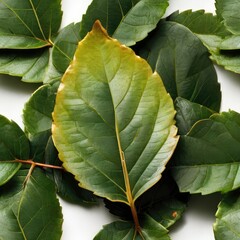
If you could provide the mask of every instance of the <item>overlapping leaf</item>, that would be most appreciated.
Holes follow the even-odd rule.
[[[155,240],[159,239],[164,240],[170,240],[170,238],[167,233],[168,233],[168,230],[166,229],[152,218],[148,215],[144,215],[141,219],[142,232],[141,236],[135,234],[135,227],[131,222],[123,221],[117,221],[104,226],[104,227],[97,235],[94,239],[95,240],[120,240],[118,239],[135,240],[148,239]]]
[[[24,133],[16,123],[9,120],[2,116],[0,116],[0,185],[4,184],[11,179],[21,166],[21,164],[19,163],[6,163],[3,161],[11,161],[17,159],[28,159],[30,154],[30,149],[29,142],[27,138]]]
[[[110,38],[102,28],[99,22],[96,22],[92,31],[79,45],[73,61],[64,76],[57,95],[54,113],[53,138],[64,166],[67,170],[74,174],[79,181],[80,186],[92,191],[96,194],[114,201],[119,201],[128,204],[135,212],[134,201],[160,179],[165,166],[172,154],[177,142],[173,103],[170,97],[166,92],[159,76],[151,71],[150,66],[142,59],[136,56],[132,50],[122,45],[117,41]]]
[[[130,46],[141,40],[146,37],[148,33],[154,29],[161,18],[165,12],[168,5],[168,0],[121,0],[122,1],[114,0],[93,0],[86,13],[83,17],[81,25],[81,36],[84,37],[91,29],[93,24],[96,20],[100,20],[103,25],[107,30],[112,37],[117,39],[123,44]]]
[[[57,0],[47,1],[48,0],[34,1],[30,0],[30,1],[25,0],[21,1],[7,0],[0,0],[0,9],[1,13],[0,18],[0,48],[11,49],[27,49],[44,47],[50,45],[49,40],[51,36],[57,32],[60,26],[62,16],[61,7],[61,1]]]
[[[168,20],[177,22],[187,27],[194,33],[199,37],[204,44],[209,50],[211,54],[211,59],[219,65],[224,67],[227,70],[235,72],[240,74],[240,60],[239,49],[240,43],[239,34],[235,31],[231,31],[233,27],[233,29],[237,30],[237,22],[239,22],[239,18],[235,17],[237,8],[235,4],[239,4],[240,3],[231,0],[227,2],[222,0],[216,1],[217,11],[217,16],[210,13],[206,13],[201,10],[194,12],[190,10],[180,13],[176,12],[169,17]],[[234,8],[233,12],[230,12],[230,8]]]
[[[239,223],[240,211],[239,213],[240,205],[239,190],[228,193],[224,196],[218,207],[218,210],[216,214],[217,219],[215,223],[214,224],[214,231],[215,239],[218,240],[237,240],[240,238]]]
[[[216,5],[215,3],[216,8],[216,12],[219,18],[223,19],[224,24],[227,28],[230,31],[235,35],[239,35],[240,33],[240,18],[239,14],[240,2],[239,0],[216,0]]]
[[[193,193],[198,193],[207,194],[218,191],[227,192],[240,187],[240,174],[239,170],[240,160],[240,114],[233,111],[217,114],[213,114],[209,119],[200,121],[196,123],[188,134],[181,137],[176,152],[174,164],[172,168],[174,178],[178,184],[181,191],[187,191]]]
[[[142,43],[138,45],[136,50],[138,54],[146,59],[151,66],[153,70],[156,70],[162,78],[167,91],[171,94],[172,98],[181,97],[208,107],[218,112],[219,110],[221,99],[220,85],[217,81],[217,76],[213,65],[209,59],[209,53],[200,40],[191,32],[185,27],[177,23],[172,22],[162,21],[154,31]]]
[[[58,82],[55,82],[51,84],[46,84],[38,88],[32,95],[28,101],[25,105],[23,113],[23,119],[26,132],[30,140],[31,152],[31,159],[34,161],[57,166],[61,166],[61,163],[57,156],[57,152],[52,142],[51,134],[52,118],[52,113],[54,108],[57,89],[59,84]],[[64,171],[58,170],[48,170],[47,175],[52,178],[56,185],[57,193],[62,197],[72,202],[80,203],[83,202],[95,202],[95,197],[87,191],[77,187],[77,182],[72,175]]]
[[[199,104],[191,102],[188,100],[178,97],[175,102],[175,107],[177,112],[176,117],[176,124],[178,128],[178,134],[183,135],[187,134],[192,127],[198,120],[205,119],[209,118],[214,112],[214,111]]]
[[[25,183],[24,182],[29,171],[27,170],[21,170],[5,185],[0,188],[0,239],[14,239],[18,240],[27,239],[32,240],[36,239],[43,240],[47,239],[56,240],[60,239],[62,232],[61,228],[62,226],[62,215],[61,210],[56,194],[53,182],[47,178],[41,170],[35,169],[33,173]]]
[[[128,177],[132,187],[134,200],[159,179],[166,163],[171,155],[177,140],[175,136],[176,130],[173,125],[174,110],[170,96],[166,93],[158,74],[153,74],[145,61],[135,56],[133,52],[107,36],[98,23],[96,23],[92,32],[79,45],[75,58],[64,78],[58,93],[54,113],[54,123],[53,134],[56,145],[66,168],[74,173],[84,187],[90,189],[100,195],[111,199],[127,202],[125,181]],[[93,59],[98,59],[98,61],[93,64]],[[167,151],[162,153],[163,148]]]
[[[226,28],[219,17],[216,16],[211,13],[207,13],[203,10],[199,10],[194,12],[191,10],[186,10],[188,11],[180,12],[182,13],[176,12],[174,13],[168,17],[168,20],[176,22],[181,24],[187,27],[202,40],[205,45],[210,51],[214,51],[215,50],[219,47],[226,36],[230,36],[231,34]]]

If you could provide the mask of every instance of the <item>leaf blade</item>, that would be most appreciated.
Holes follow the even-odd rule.
[[[80,185],[94,192],[98,195],[117,201],[121,201],[129,204],[127,199],[123,173],[120,157],[121,151],[117,145],[116,130],[121,139],[121,148],[124,152],[128,170],[134,200],[160,179],[163,170],[177,142],[176,129],[173,125],[174,111],[172,102],[157,74],[153,74],[144,60],[135,57],[131,50],[121,45],[107,36],[97,22],[91,33],[80,43],[72,65],[66,73],[58,93],[53,118],[54,118],[53,135],[54,141],[59,151],[65,167],[74,174],[76,178],[80,181]],[[136,130],[131,133],[130,122],[135,129],[140,124],[147,127],[138,133],[139,143],[133,140],[136,136]],[[65,144],[61,139],[66,139],[66,134],[77,132],[72,139],[68,140],[74,144]],[[145,173],[145,166],[140,166],[143,161],[149,153],[148,162],[150,166]],[[81,152],[76,153],[72,147],[77,140],[80,144]],[[102,60],[92,67],[92,59],[97,57]],[[73,121],[77,121],[77,128],[73,128],[68,124]],[[78,164],[83,166],[84,172],[76,171]],[[162,94],[162,100],[160,105],[154,103]],[[142,144],[141,140],[150,128],[151,130]],[[80,72],[74,75],[79,76],[79,80],[73,75],[77,68]],[[134,95],[133,93],[136,86],[140,94]],[[166,154],[159,151],[162,147],[166,149]],[[150,108],[155,110],[151,113],[145,111]],[[133,155],[134,150],[138,149],[142,145],[139,151]],[[138,115],[143,119],[141,124],[138,119]],[[154,126],[155,121],[163,124]],[[134,73],[128,66],[134,66]],[[89,145],[89,149],[84,147],[83,143]],[[146,183],[143,179],[151,177]],[[94,156],[97,152],[98,162]],[[159,114],[162,110],[166,115]],[[86,73],[91,73],[86,79]],[[63,110],[68,107],[68,113]],[[109,61],[109,59],[116,59],[116,61]],[[98,93],[95,89],[102,89]],[[124,111],[128,105],[128,112]],[[81,118],[73,116],[79,116],[83,113]],[[96,180],[98,186],[94,187]],[[104,165],[109,164],[109,169]],[[136,172],[140,167],[141,171]],[[87,50],[88,54],[83,54]],[[162,137],[158,133],[162,132]],[[141,161],[137,161],[140,156]],[[92,176],[90,180],[87,176]],[[156,158],[151,161],[152,157]]]
[[[179,148],[176,152],[176,158],[172,168],[174,177],[178,184],[181,191],[187,191],[193,193],[198,193],[207,194],[220,191],[221,192],[227,192],[238,188],[240,184],[239,159],[239,145],[240,143],[238,134],[240,130],[239,125],[239,114],[233,111],[225,112],[219,114],[213,114],[210,119],[199,121],[186,136],[182,136],[179,142]],[[224,183],[221,179],[225,179]],[[186,149],[183,151],[180,149]]]

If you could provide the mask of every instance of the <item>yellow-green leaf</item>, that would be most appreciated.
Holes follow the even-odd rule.
[[[96,194],[114,201],[121,201],[133,206],[136,199],[159,180],[163,171],[175,148],[177,141],[174,117],[175,113],[172,100],[166,91],[160,77],[157,73],[153,73],[146,61],[135,55],[131,49],[122,45],[116,40],[109,37],[98,20],[91,31],[79,44],[74,59],[63,78],[57,94],[55,107],[53,115],[53,139],[65,168],[75,175],[81,186],[90,190]]]

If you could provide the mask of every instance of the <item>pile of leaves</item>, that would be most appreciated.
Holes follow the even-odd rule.
[[[50,239],[61,239],[63,218],[57,195],[75,204],[97,204],[99,198],[104,200],[105,205],[112,214],[118,216],[119,220],[103,227],[94,239],[112,240],[129,239],[171,239],[168,233],[173,224],[182,216],[191,194],[199,193],[203,194],[222,193],[222,200],[219,205],[214,226],[215,240],[240,239],[240,230],[238,226],[240,203],[239,195],[240,179],[240,114],[234,111],[220,113],[221,93],[213,63],[224,66],[228,70],[240,73],[240,36],[239,0],[216,0],[216,15],[201,10],[194,12],[190,10],[181,13],[176,12],[165,18],[164,14],[168,6],[168,0],[125,0],[119,1],[93,0],[81,22],[69,25],[59,31],[62,15],[60,0],[25,1],[1,0],[0,5],[0,73],[18,76],[25,82],[42,83],[25,105],[23,112],[24,131],[14,122],[0,115],[0,239]]]

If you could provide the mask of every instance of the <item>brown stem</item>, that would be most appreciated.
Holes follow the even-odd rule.
[[[58,166],[54,165],[41,163],[35,162],[31,160],[27,160],[15,159],[16,160],[8,161],[0,161],[3,162],[9,162],[9,163],[11,162],[16,163],[29,164],[35,167],[36,166],[47,168],[57,169],[61,170],[65,170],[64,169],[62,166]]]

